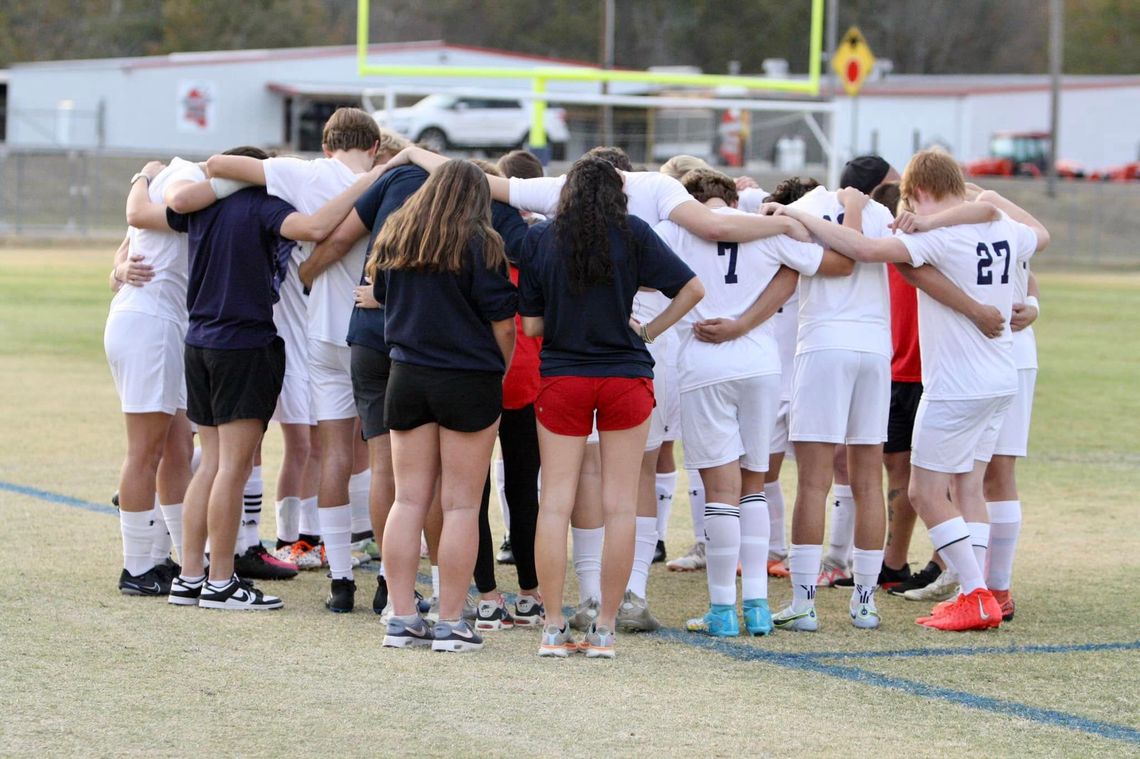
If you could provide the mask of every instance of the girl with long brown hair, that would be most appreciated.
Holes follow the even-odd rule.
[[[468,161],[449,160],[385,224],[375,242],[367,268],[377,301],[385,304],[385,335],[393,362],[385,402],[385,424],[391,429],[396,495],[384,532],[382,551],[393,610],[383,645],[394,647],[429,645],[440,651],[470,651],[482,648],[482,640],[461,616],[477,553],[479,507],[502,407],[502,380],[514,349],[517,292],[507,277],[503,241],[491,224],[490,193],[482,171]],[[421,534],[438,478],[444,515],[440,546],[440,619],[432,632],[417,612],[414,590]]]

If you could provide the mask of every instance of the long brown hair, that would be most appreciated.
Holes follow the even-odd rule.
[[[432,174],[419,190],[407,199],[403,206],[387,219],[374,244],[366,269],[374,281],[379,270],[404,269],[459,273],[463,268],[468,244],[473,237],[482,237],[484,258],[488,270],[500,267],[506,262],[503,239],[492,227],[490,190],[483,171],[469,161],[454,159],[448,161]]]
[[[614,223],[628,244],[632,242],[628,224],[627,198],[623,190],[623,178],[616,168],[607,161],[588,154],[575,162],[568,173],[560,194],[554,225],[567,273],[571,292],[579,294],[595,284],[607,284],[613,282],[613,263],[610,252],[609,227]]]

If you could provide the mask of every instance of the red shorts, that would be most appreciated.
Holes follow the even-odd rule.
[[[536,418],[546,429],[559,435],[585,437],[593,431],[594,412],[597,411],[597,426],[599,431],[612,431],[633,428],[643,423],[651,414],[655,404],[653,382],[647,378],[558,376],[543,378],[535,404]]]

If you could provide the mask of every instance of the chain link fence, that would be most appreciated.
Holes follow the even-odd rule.
[[[0,146],[0,236],[9,239],[42,237],[111,238],[122,234],[125,227],[125,202],[130,177],[155,155],[42,149],[28,150]],[[1140,268],[1140,248],[1136,241],[1137,220],[1140,216],[1140,183],[1061,182],[1057,198],[1048,198],[1043,180],[995,179],[983,182],[1034,213],[1052,231],[1053,247],[1034,265],[1041,269],[1052,265],[1097,268]],[[764,187],[773,187],[783,176],[766,163],[727,171],[732,174],[748,173]],[[825,178],[823,167],[809,164],[800,174]],[[566,170],[568,163],[556,163],[547,169],[553,174]],[[185,154],[187,160],[205,160],[205,155]]]

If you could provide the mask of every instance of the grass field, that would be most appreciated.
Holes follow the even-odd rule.
[[[0,755],[281,755],[302,752],[335,755],[792,755],[929,756],[957,755],[1140,756],[1140,535],[1134,497],[1140,486],[1140,399],[1136,394],[1140,333],[1140,276],[1048,273],[1042,277],[1041,362],[1031,455],[1019,472],[1027,519],[1015,576],[1018,618],[997,632],[954,635],[919,628],[912,620],[927,608],[891,597],[879,598],[885,627],[874,634],[854,630],[846,620],[846,592],[820,590],[821,632],[721,642],[683,633],[683,619],[703,610],[704,574],[679,576],[654,565],[649,598],[667,629],[652,636],[621,636],[615,662],[537,659],[537,632],[520,630],[489,634],[484,652],[466,657],[381,649],[381,625],[371,612],[332,616],[322,606],[326,580],[316,572],[274,587],[287,600],[284,612],[262,615],[212,614],[119,595],[115,587],[120,558],[118,524],[106,502],[115,487],[124,444],[118,402],[103,358],[101,336],[109,296],[104,280],[113,250],[0,249],[0,513],[7,543],[0,565]],[[679,495],[667,547],[675,555],[692,542],[686,501]],[[266,449],[267,494],[280,453],[279,436],[271,428]],[[910,560],[923,563],[931,548],[919,529]],[[358,606],[367,607],[373,581],[359,577]],[[790,596],[785,580],[770,589],[774,607]],[[512,574],[499,572],[503,587],[515,588]]]

